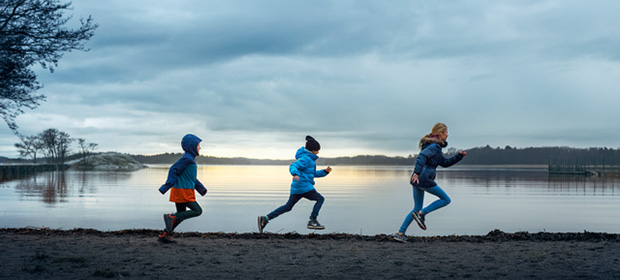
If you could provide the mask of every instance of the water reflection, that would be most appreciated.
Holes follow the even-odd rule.
[[[437,181],[453,199],[453,204],[442,211],[438,211],[429,222],[433,227],[422,234],[483,234],[497,228],[507,231],[530,230],[581,231],[585,229],[592,231],[620,232],[620,226],[609,222],[620,214],[620,207],[614,197],[620,195],[620,177],[549,176],[545,169],[493,169],[457,167],[439,170]],[[157,190],[166,180],[169,165],[161,165],[133,172],[102,172],[84,171],[46,172],[27,178],[4,182],[0,188],[0,225],[9,227],[46,226],[57,228],[91,227],[102,230],[116,230],[130,228],[158,228],[162,227],[161,214],[174,211],[174,205],[168,201],[168,195],[161,195]],[[327,199],[321,214],[321,222],[329,225],[329,232],[359,233],[363,229],[364,234],[388,233],[397,229],[403,217],[412,208],[411,188],[408,182],[413,167],[334,166],[334,172],[327,177],[317,179],[317,188]],[[286,201],[291,180],[287,166],[200,166],[198,176],[210,192],[204,197],[197,197],[205,213],[196,222],[184,224],[180,231],[206,231],[251,232],[256,230],[255,216],[265,214]],[[305,222],[311,205],[302,201],[293,211],[273,221],[273,231],[306,233]],[[532,215],[522,215],[523,209],[531,210]]]
[[[54,172],[50,172],[40,173],[30,178],[20,180],[20,183],[15,186],[15,191],[22,196],[27,197],[41,197],[43,202],[47,204],[54,204],[60,202],[66,202],[66,198],[68,197],[68,191],[65,171],[58,171]]]
[[[75,171],[54,171],[50,172],[43,172],[29,177],[16,180],[15,191],[21,198],[31,198],[40,197],[42,201],[48,206],[52,206],[57,203],[68,203],[68,198],[72,196],[81,197],[98,193],[98,189],[97,185],[102,185],[101,182],[105,182],[104,186],[116,186],[123,185],[131,177],[131,173],[125,172],[109,172]]]
[[[549,175],[548,184],[549,189],[554,192],[569,195],[600,195],[604,196],[609,195],[619,195],[618,189],[620,185],[616,176],[605,176],[601,177],[597,176],[584,176],[562,175]]]
[[[620,193],[618,189],[620,185],[618,176],[593,176],[550,175],[544,170],[505,170],[457,168],[438,171],[437,181],[444,187],[468,185],[479,188],[502,188],[508,190],[512,188],[533,188],[540,189],[545,187],[551,192],[556,192],[563,195],[616,195]],[[39,173],[32,177],[15,180],[15,192],[22,197],[39,197],[48,205],[67,202],[67,198],[75,193],[79,197],[85,195],[98,193],[98,187],[124,187],[135,173],[129,172],[58,171]],[[285,197],[290,181],[286,167],[278,166],[261,167],[247,166],[208,166],[199,169],[199,177],[203,181],[209,182],[213,188],[218,189],[220,194],[230,193],[243,200],[258,196],[267,195],[274,192],[282,192]],[[337,171],[325,178],[317,179],[317,188],[335,195],[351,195],[347,188],[357,192],[369,185],[381,187],[388,183],[407,186],[412,169],[408,167],[337,166]],[[167,172],[167,167],[155,166],[149,169],[164,179]],[[239,173],[253,181],[239,185]],[[330,189],[331,185],[338,185],[338,190]],[[156,186],[160,181],[154,181]]]
[[[546,170],[495,170],[465,169],[447,169],[438,172],[438,178],[449,180],[469,181],[471,183],[481,186],[489,187],[504,186],[510,186],[523,183],[524,182],[530,185],[535,185],[538,183],[545,182],[548,177]]]
[[[470,170],[458,169],[456,170],[445,170],[438,174],[438,181],[443,181],[446,186],[466,184],[487,188],[504,188],[508,190],[512,188],[519,188],[540,189],[545,188],[550,192],[556,192],[563,195],[565,194],[578,195],[584,194],[597,195],[617,195],[620,187],[620,178],[612,173],[605,176],[554,175],[547,173],[544,169],[530,170],[482,170],[476,169]]]

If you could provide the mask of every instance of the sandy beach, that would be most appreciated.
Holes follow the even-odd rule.
[[[343,234],[270,234],[202,233],[194,232],[174,234],[175,244],[161,244],[156,241],[156,230],[131,230],[104,232],[89,229],[57,230],[41,228],[0,229],[0,257],[3,264],[0,268],[0,279],[250,279],[554,279],[620,279],[620,236],[616,234],[594,233],[518,233],[510,234],[495,230],[484,236],[456,236],[412,237],[408,243],[396,243],[387,235],[366,236]]]

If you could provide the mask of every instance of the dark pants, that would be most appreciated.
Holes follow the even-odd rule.
[[[312,201],[316,201],[309,219],[316,219],[323,204],[325,199],[322,195],[315,190],[310,191],[302,194],[290,194],[289,198],[286,204],[276,209],[272,212],[267,215],[269,220],[273,219],[284,213],[289,212],[294,206],[301,198],[305,198]]]
[[[202,214],[202,209],[198,203],[194,201],[195,202],[181,203],[175,203],[176,208],[177,212],[175,215],[179,222],[179,223],[186,219],[187,219],[199,216]],[[191,210],[187,210],[188,207]]]

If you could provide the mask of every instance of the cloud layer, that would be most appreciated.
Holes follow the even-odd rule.
[[[72,1],[74,18],[91,16],[101,25],[88,45],[92,51],[67,53],[53,74],[38,70],[48,100],[35,110],[27,112],[18,118],[22,133],[28,135],[53,127],[100,145],[100,150],[150,154],[179,151],[178,142],[185,133],[196,133],[204,139],[207,155],[290,158],[308,133],[322,142],[324,156],[367,154],[407,155],[417,152],[417,141],[438,121],[449,125],[451,147],[466,148],[488,145],[522,147],[536,146],[617,147],[620,134],[617,123],[620,79],[620,26],[617,15],[620,5],[617,1],[519,1],[508,3],[493,1],[452,1],[448,3],[421,1],[316,1],[300,3],[296,1],[181,1],[107,1],[105,5],[90,1]],[[17,155],[12,145],[18,140],[4,127],[0,153],[9,156]]]

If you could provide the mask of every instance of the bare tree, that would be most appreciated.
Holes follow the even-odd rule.
[[[98,144],[96,143],[91,143],[93,142],[89,143],[88,142],[87,153],[89,154],[93,152],[94,152],[94,151],[98,146]]]
[[[63,17],[63,13],[70,9],[71,3],[61,3],[57,0],[1,0],[0,5],[0,115],[14,133],[18,134],[15,118],[26,108],[33,109],[39,106],[39,102],[45,100],[45,96],[35,92],[42,87],[36,80],[36,74],[29,68],[36,63],[52,72],[65,52],[76,50],[87,50],[83,44],[93,36],[98,25],[94,23],[90,16],[86,19],[80,19],[80,26],[76,29],[68,29],[63,26],[73,17]]]
[[[85,156],[87,152],[86,149],[87,146],[86,141],[84,138],[78,138],[78,145],[80,148],[82,156]]]
[[[81,150],[82,156],[84,156],[88,155],[94,151],[98,145],[99,144],[93,143],[86,143],[86,140],[83,138],[78,138],[78,144]]]
[[[68,133],[60,131],[53,128],[42,131],[38,136],[41,140],[43,144],[43,147],[48,157],[50,157],[55,163],[62,164],[65,162],[65,158],[68,154],[70,145],[73,140]]]
[[[61,164],[64,164],[66,156],[67,156],[70,151],[70,145],[73,141],[73,140],[68,133],[64,132],[60,132],[58,135],[58,144],[56,148],[57,150],[57,156],[58,154],[57,162]]]
[[[39,151],[42,151],[43,147],[43,143],[39,137],[33,135],[33,136],[20,137],[22,143],[16,143],[15,146],[19,150],[20,156],[25,157],[31,157],[35,165],[37,162],[37,155]]]

